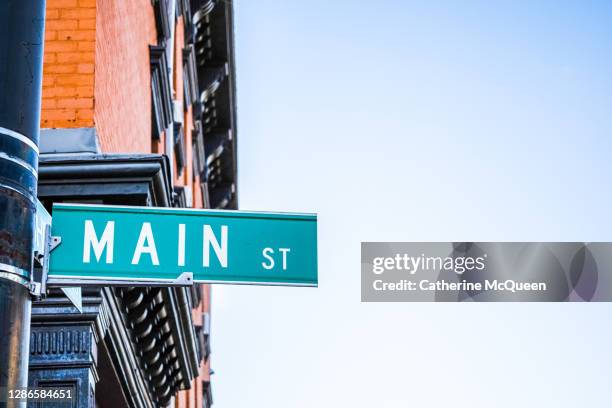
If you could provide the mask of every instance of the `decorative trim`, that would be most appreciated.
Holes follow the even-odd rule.
[[[194,42],[196,54],[196,58],[199,65],[211,60],[213,56],[213,44],[211,24],[211,17],[210,13],[214,7],[214,1],[210,0],[205,0],[206,4],[204,5],[193,14],[194,36]]]
[[[168,66],[166,56],[166,51],[164,46],[150,45],[150,52],[151,80],[152,93],[153,137],[159,140],[163,131],[172,123],[173,117],[172,93],[170,83]]]
[[[204,350],[203,357],[204,361],[207,361],[211,353],[210,334],[210,328],[211,320],[210,313],[206,312],[202,314],[203,327],[202,325],[202,333],[204,340]]]
[[[147,200],[158,206],[171,206],[171,194],[167,186],[171,185],[169,169],[170,164],[166,156],[154,154],[112,154],[84,155],[55,155],[41,156],[39,169],[40,177],[38,189],[39,198],[44,204],[47,200],[53,202],[68,199],[84,202],[90,201],[120,204],[146,205]]]
[[[185,44],[192,44],[194,39],[194,34],[192,18],[191,7],[191,0],[178,0],[177,3],[180,7],[179,7],[182,14],[184,24],[185,38]]]
[[[185,101],[184,106],[185,110],[187,110],[189,105],[194,104],[198,98],[198,81],[194,47],[190,44],[183,49],[183,74],[184,96]]]
[[[231,208],[230,205],[235,196],[235,183],[215,182],[214,184],[210,182],[211,186],[210,191],[210,197],[211,207],[216,208],[223,209],[227,209]]]
[[[225,150],[226,146],[230,145],[232,139],[231,130],[226,130],[222,131],[220,130],[213,133],[209,134],[205,140],[205,146],[204,148],[206,156],[206,163],[209,167],[213,161],[219,159]]]
[[[203,398],[202,404],[203,402],[203,408],[209,408],[212,406],[213,402],[212,391],[210,381],[204,381],[203,384],[203,388],[202,392]]]
[[[210,99],[220,87],[228,73],[228,69],[227,62],[219,66],[214,66],[200,67],[198,77],[198,81],[202,89],[203,89],[200,96],[200,100],[203,104]]]
[[[192,149],[193,171],[194,176],[199,175],[202,181],[206,181],[206,164],[205,147],[203,135],[201,122],[199,120],[195,122],[193,131],[192,132]]]
[[[90,326],[73,326],[41,327],[35,326],[32,330],[30,338],[30,349],[31,363],[35,364],[40,360],[46,360],[50,358],[54,360],[60,359],[64,362],[69,361],[93,362],[90,356],[92,338]]]
[[[184,128],[182,124],[175,123],[174,134],[174,147],[175,159],[177,168],[178,176],[181,176],[183,171],[185,167],[186,160],[185,147],[185,139]]]
[[[160,42],[164,42],[170,38],[171,30],[171,23],[169,13],[169,7],[168,0],[153,0],[153,4],[157,30],[158,38]]]
[[[212,145],[216,143],[214,139],[216,133],[230,131],[232,136],[222,144],[218,144],[214,149],[205,148],[207,160],[201,164],[197,163],[202,185],[202,200],[214,208],[237,209],[236,179],[237,181],[236,128],[235,79],[233,17],[233,2],[206,0],[193,1],[193,21],[195,33],[194,49],[198,74],[198,102],[194,104],[193,114],[194,120],[201,122],[203,140],[208,144],[209,137],[213,137]],[[196,134],[194,131],[194,151],[197,143]]]

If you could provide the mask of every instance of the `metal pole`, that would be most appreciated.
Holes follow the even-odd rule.
[[[0,5],[0,387],[14,388],[27,386],[28,370],[31,303],[28,285],[32,271],[33,247],[37,185],[38,151],[44,34],[45,0],[1,0]]]

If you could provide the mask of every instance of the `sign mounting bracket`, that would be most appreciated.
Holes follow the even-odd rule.
[[[40,298],[46,294],[46,286],[49,268],[50,258],[50,253],[61,244],[61,237],[57,236],[51,236],[51,224],[46,224],[44,231],[44,241],[43,250],[41,253],[40,248],[34,251],[34,258],[40,267],[39,267],[40,275],[33,273],[31,281],[29,285],[30,294],[36,298]]]

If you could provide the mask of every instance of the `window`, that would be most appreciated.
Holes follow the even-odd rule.
[[[185,109],[186,111],[189,105],[191,105],[197,101],[198,97],[198,91],[197,72],[193,45],[189,45],[183,49],[183,81],[184,87]]]
[[[184,24],[185,40],[185,44],[193,43],[193,30],[191,10],[191,4],[190,0],[177,0],[177,17],[182,15]]]

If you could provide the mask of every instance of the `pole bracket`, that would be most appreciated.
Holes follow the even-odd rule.
[[[41,268],[36,268],[32,276],[29,286],[31,295],[36,298],[40,298],[46,295],[47,287],[47,282],[50,260],[50,253],[61,244],[61,237],[51,235],[51,224],[46,224],[44,232],[44,244],[42,253],[39,251],[34,251],[34,258]]]
[[[30,294],[36,298],[38,298],[42,297],[42,284],[39,282],[37,282],[31,281],[28,286],[29,288]]]
[[[4,270],[13,267],[10,265],[6,265],[2,264],[0,267],[0,280],[2,279],[11,281],[20,284],[29,288],[29,282],[27,278],[23,278],[20,273],[15,273],[13,270],[7,271]]]

